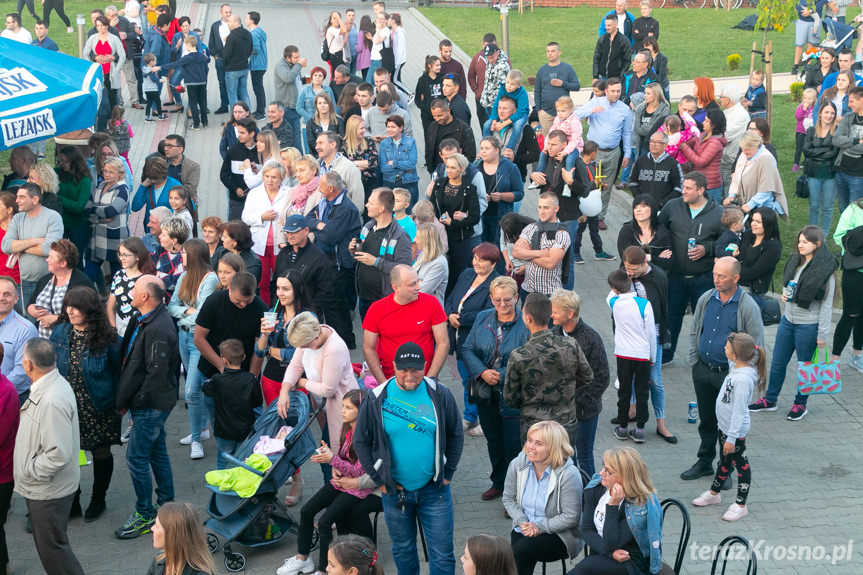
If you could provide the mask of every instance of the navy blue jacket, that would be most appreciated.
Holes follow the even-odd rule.
[[[81,360],[81,368],[86,389],[91,400],[99,411],[111,411],[114,407],[122,360],[119,337],[115,335],[114,342],[105,349],[95,352],[85,348]],[[63,377],[68,379],[69,368],[70,334],[73,327],[67,322],[54,327],[50,339],[55,346],[56,356],[56,365],[59,372]]]
[[[391,465],[389,439],[384,430],[383,424],[382,405],[387,395],[387,386],[396,384],[392,378],[386,382],[374,388],[362,403],[353,439],[353,447],[364,470],[378,486],[384,485],[389,493],[395,493],[396,486],[391,474]],[[431,481],[439,488],[443,486],[444,480],[451,481],[463,451],[464,435],[459,408],[448,388],[434,379],[426,377],[425,382],[428,394],[431,399],[436,422],[435,463],[435,472]]]
[[[445,301],[444,308],[447,315],[458,314],[460,327],[456,330],[447,323],[450,340],[450,352],[455,351],[461,359],[461,347],[464,343],[474,323],[479,312],[486,310],[492,307],[489,294],[490,283],[499,275],[495,270],[464,300],[460,314],[458,309],[461,301],[478,275],[472,267],[468,267],[460,275],[453,289]]]
[[[144,47],[143,54],[152,53],[156,58],[156,65],[162,66],[171,62],[171,51],[170,46],[166,38],[154,27],[149,27],[144,36]],[[159,74],[164,76],[166,74]]]
[[[328,208],[326,226],[321,230],[315,229],[320,220],[319,215],[321,208],[321,204],[314,208],[307,217],[308,228],[314,231],[316,245],[325,253],[331,256],[335,254],[338,268],[352,269],[356,266],[356,262],[349,250],[350,241],[358,237],[362,225],[358,210],[348,198],[344,189]],[[321,203],[325,203],[328,201],[323,199]]]
[[[186,85],[205,85],[207,81],[208,65],[208,58],[201,52],[191,52],[176,61],[161,66],[161,70],[170,70],[179,67],[183,69],[183,79]]]

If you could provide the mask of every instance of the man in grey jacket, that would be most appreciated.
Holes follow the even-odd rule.
[[[284,48],[283,57],[275,64],[274,73],[275,100],[282,102],[284,106],[284,117],[291,125],[293,136],[293,145],[297,150],[302,150],[302,139],[301,118],[296,109],[298,94],[302,87],[302,70],[307,64],[306,58],[301,58],[299,50],[295,45],[289,45]]]
[[[22,300],[21,305],[25,306],[33,292],[37,281],[48,271],[46,260],[52,243],[62,238],[64,230],[62,219],[59,213],[42,206],[42,191],[35,183],[27,182],[18,188],[16,198],[19,212],[13,216],[2,242],[2,251],[8,255],[17,254],[21,280]]]
[[[32,527],[34,541],[44,570],[51,574],[83,575],[83,571],[69,543],[66,531],[74,496],[80,481],[78,454],[80,447],[79,423],[75,396],[69,384],[56,369],[56,358],[53,344],[45,338],[33,338],[25,344],[22,365],[32,383],[30,397],[23,405],[14,448],[14,473],[15,491],[25,499]]]
[[[841,214],[850,203],[863,197],[863,87],[858,86],[849,90],[848,100],[851,112],[844,115],[839,123],[833,136],[833,143],[840,150],[835,162],[836,170],[837,202]]]
[[[714,289],[705,293],[700,297],[694,310],[690,333],[690,347],[689,358],[698,407],[700,443],[697,462],[681,474],[681,479],[690,480],[713,475],[713,461],[717,455],[718,426],[715,410],[716,400],[724,380],[730,370],[724,349],[729,333],[740,332],[749,334],[760,348],[763,344],[763,325],[760,308],[751,296],[738,286],[740,275],[740,263],[733,257],[727,256],[716,260],[713,270]],[[721,489],[726,490],[731,488],[730,475]]]

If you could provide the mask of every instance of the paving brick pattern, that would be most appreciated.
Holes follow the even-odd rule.
[[[710,571],[709,548],[728,535],[737,533],[759,544],[762,572],[792,574],[854,574],[863,572],[860,554],[863,544],[855,540],[850,560],[835,556],[861,533],[863,512],[856,487],[863,467],[860,456],[861,419],[859,414],[861,374],[846,368],[844,389],[840,395],[812,397],[809,415],[800,422],[785,421],[784,410],[790,407],[794,378],[792,369],[776,413],[754,414],[748,442],[753,475],[748,517],[733,525],[720,520],[723,508],[695,508],[688,502],[709,486],[709,479],[684,483],[678,474],[694,462],[698,443],[697,426],[686,423],[687,403],[695,398],[689,370],[683,360],[685,342],[677,359],[663,370],[668,427],[680,437],[680,444],[670,445],[656,437],[652,420],[647,427],[647,442],[638,448],[646,460],[660,497],[675,497],[686,503],[693,524],[690,545],[697,544],[695,551],[687,549],[683,573],[702,574]],[[155,552],[149,535],[132,541],[118,541],[112,533],[126,518],[134,505],[134,495],[124,460],[125,448],[115,446],[116,467],[105,516],[90,524],[76,519],[68,527],[72,545],[87,575],[145,573]],[[478,495],[489,487],[487,451],[484,438],[466,437],[462,460],[453,482],[456,555],[460,556],[467,538],[480,531],[508,536],[510,526],[500,501],[483,502]],[[144,124],[141,112],[131,109],[128,116],[136,132],[131,157],[136,173],[161,136],[175,131],[187,135],[187,154],[202,164],[200,193],[203,215],[225,215],[226,195],[217,178],[221,162],[216,148],[224,115],[211,117],[209,130],[187,133],[181,117],[155,124]],[[272,62],[289,42],[297,45],[310,62],[317,61],[320,44],[318,29],[329,9],[309,2],[254,6],[262,13]],[[177,499],[194,503],[204,515],[209,493],[202,484],[205,472],[215,467],[215,441],[204,442],[205,459],[190,461],[188,449],[177,442],[188,433],[187,416],[180,400],[168,421],[168,444],[173,467]],[[605,277],[617,264],[588,259],[585,265],[575,267],[576,289],[581,294],[583,319],[599,331],[611,352],[613,337],[604,298],[607,292]],[[30,536],[24,530],[25,503],[16,495],[6,529],[12,562],[19,574],[34,575],[43,573]],[[405,72],[409,85],[421,74],[421,55],[435,53],[440,34],[406,7],[400,7],[410,44],[411,59]],[[271,573],[296,551],[295,539],[290,535],[276,545],[253,550],[242,549],[248,560],[246,571],[253,575]],[[608,419],[615,413],[616,395],[611,387],[605,395],[596,441],[597,468],[603,450],[620,442],[612,437]],[[616,229],[628,218],[627,196],[619,192],[609,213],[609,230],[602,234],[607,246],[614,246]],[[218,12],[218,4],[200,4],[179,0],[179,14],[196,14],[195,22],[205,31]],[[323,482],[318,465],[308,463],[303,467],[307,500]],[[387,573],[395,573],[383,517],[379,518],[381,561]],[[461,387],[452,357],[441,377],[461,403]],[[666,522],[665,558],[670,562],[676,549],[677,518]],[[83,504],[87,504],[93,477],[89,466],[82,469]],[[210,73],[210,110],[215,110],[218,103],[216,76]],[[535,192],[522,201],[522,212],[535,214]],[[798,559],[794,545],[824,546]],[[273,93],[271,73],[264,78],[269,95]],[[220,556],[216,556],[219,573],[227,572]],[[777,328],[767,328],[768,343],[772,342]],[[252,5],[234,5],[235,13],[250,9]],[[361,14],[371,10],[370,4],[357,4]],[[549,565],[549,573],[558,573],[559,564]],[[418,110],[413,110],[415,126],[420,126]],[[466,65],[470,61],[457,51],[456,56]],[[361,361],[361,352],[353,352],[354,361]],[[774,548],[766,558],[767,546]]]

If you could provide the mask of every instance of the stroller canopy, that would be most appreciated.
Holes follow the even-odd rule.
[[[6,39],[0,37],[0,151],[92,126],[96,116],[102,91],[102,75],[98,64],[60,53]]]

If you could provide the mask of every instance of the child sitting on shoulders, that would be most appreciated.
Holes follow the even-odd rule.
[[[680,144],[696,137],[700,136],[700,132],[694,119],[689,114],[684,113],[682,117],[673,114],[668,116],[659,130],[668,136],[668,144],[666,148],[666,153],[673,157],[681,164],[685,164],[687,160],[683,153],[679,150]]]
[[[581,120],[574,112],[574,105],[572,99],[568,96],[562,96],[554,103],[557,112],[549,132],[559,130],[567,135],[567,144],[561,154],[565,159],[564,166],[567,171],[572,170],[576,163],[576,159],[584,148],[583,131]],[[538,162],[537,171],[543,172],[549,154],[541,154]],[[544,145],[543,151],[547,153],[547,145]]]
[[[216,468],[220,470],[228,467],[228,463],[222,453],[233,455],[236,449],[247,437],[253,428],[255,420],[254,410],[262,405],[263,399],[260,385],[256,377],[249,372],[241,369],[245,354],[242,342],[234,338],[223,341],[219,346],[219,353],[225,365],[224,371],[216,374],[202,385],[202,392],[207,396],[213,398],[215,403],[214,428],[218,451]]]

